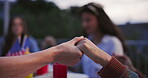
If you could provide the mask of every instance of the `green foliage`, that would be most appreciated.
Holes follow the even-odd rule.
[[[79,9],[76,7],[72,9],[62,10],[60,10],[54,3],[50,2],[46,2],[42,0],[33,1],[27,0],[18,0],[17,2],[11,5],[11,16],[16,15],[20,15],[24,17],[27,22],[28,27],[30,35],[32,35],[38,38],[42,38],[48,35],[51,35],[57,38],[70,38],[76,36],[78,36],[80,32],[81,26],[80,27],[80,22],[76,14],[78,10],[75,9]]]

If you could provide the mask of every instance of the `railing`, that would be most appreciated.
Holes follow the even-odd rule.
[[[135,67],[145,75],[145,77],[148,77],[148,41],[140,40],[127,40],[127,42],[129,49],[128,53],[126,53],[131,59]]]

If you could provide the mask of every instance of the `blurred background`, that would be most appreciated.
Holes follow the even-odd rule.
[[[0,36],[2,36],[6,34],[7,33],[8,25],[11,16],[18,15],[23,16],[27,23],[27,27],[29,30],[29,35],[33,36],[37,41],[39,45],[42,45],[42,41],[45,37],[49,35],[54,37],[57,41],[57,44],[68,40],[76,36],[80,36],[82,32],[81,23],[80,19],[78,16],[79,7],[84,5],[90,2],[95,2],[100,3],[103,5],[106,12],[114,23],[119,26],[119,27],[122,31],[123,32],[126,39],[126,43],[127,43],[129,48],[129,52],[126,53],[131,59],[135,67],[145,75],[145,77],[148,76],[148,14],[148,0],[0,0]],[[53,45],[55,45],[54,42]]]

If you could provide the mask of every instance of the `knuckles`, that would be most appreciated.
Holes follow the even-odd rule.
[[[87,43],[83,43],[83,46],[86,47],[87,47],[88,44]]]
[[[88,44],[85,42],[86,43],[82,43],[80,47],[80,48],[87,49],[88,48]]]
[[[79,37],[75,37],[74,40],[79,40]]]

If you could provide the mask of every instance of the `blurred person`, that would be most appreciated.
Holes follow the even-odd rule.
[[[70,66],[72,66],[79,62],[84,52],[84,54],[85,54],[96,63],[101,65],[104,67],[97,73],[103,78],[138,78],[137,74],[130,70],[125,66],[118,61],[115,57],[112,57],[102,50],[100,49],[88,39],[83,37],[78,37],[66,42],[61,44],[57,46],[52,47],[45,50],[43,50],[39,52],[26,55],[21,56],[5,57],[0,57],[0,63],[1,61],[0,68],[0,76],[3,78],[22,78],[28,74],[45,65],[49,63],[54,62],[67,65]],[[7,60],[12,60],[10,61]],[[14,71],[16,72],[11,72]],[[59,73],[58,71],[57,73]],[[31,60],[28,60],[29,59]],[[25,74],[22,74],[23,73]]]
[[[136,72],[139,77],[140,78],[144,78],[144,76],[139,70],[135,68],[131,61],[131,60],[128,56],[124,55],[115,55],[114,57],[124,65],[128,67],[128,69],[129,69],[135,72],[135,74]]]
[[[41,44],[41,48],[42,50],[52,47],[56,45],[56,41],[54,37],[52,36],[46,36],[42,42]],[[42,75],[48,73],[48,66],[50,65],[45,65],[45,66],[37,70],[36,74],[38,75]]]
[[[113,56],[111,56],[99,48],[92,42],[89,39],[85,38],[84,39],[79,42],[78,42],[77,46],[82,52],[96,63],[101,65],[103,68],[99,71],[97,75],[98,75],[102,78],[139,78],[137,74],[129,69],[129,68],[121,63]],[[91,70],[88,69],[90,72],[91,74]]]
[[[14,16],[16,17],[11,18],[9,25],[8,31],[7,35],[0,40],[0,46],[1,50],[0,52],[1,56],[17,56],[31,53],[38,51],[39,51],[38,45],[35,39],[27,34],[26,22],[25,21],[22,17],[18,16]],[[25,78],[32,78],[32,74],[30,74],[30,75]]]
[[[11,51],[16,52],[20,50],[28,48],[29,52],[33,52],[31,53],[38,51],[39,51],[39,49],[38,45],[36,41],[33,37],[29,36],[27,32],[27,28],[25,20],[21,17],[20,16],[16,16],[12,18],[11,17],[10,21],[7,35],[5,37],[1,38],[0,43],[0,49],[1,47],[0,54],[2,56],[7,56],[9,54],[11,57],[11,54],[8,53]],[[14,53],[13,55],[12,53],[12,56],[16,54]],[[18,49],[15,49],[16,48]]]
[[[46,36],[41,44],[41,49],[46,49],[56,45],[57,43],[56,44],[56,39],[52,36]]]
[[[90,3],[85,5],[80,8],[80,15],[82,22],[82,26],[84,30],[84,32],[88,38],[89,39],[101,49],[107,53],[112,56],[113,54],[118,55],[124,55],[124,51],[128,50],[125,48],[127,47],[125,41],[121,32],[117,26],[113,23],[103,9],[102,5],[95,3]],[[85,55],[84,55],[80,64],[82,64],[83,73],[87,74],[90,78],[99,78],[97,74],[96,74],[98,70],[99,70],[103,67],[102,66],[95,63],[89,58]],[[76,66],[77,67],[80,65]]]

